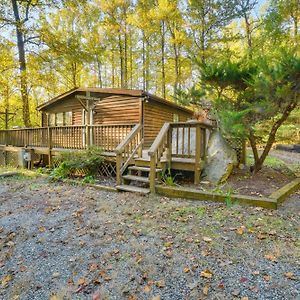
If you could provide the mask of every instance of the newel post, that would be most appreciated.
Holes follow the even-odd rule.
[[[201,151],[202,147],[201,134],[201,126],[200,128],[199,124],[196,124],[196,139],[195,160],[194,179],[194,184],[198,184],[200,183],[201,165]]]
[[[171,168],[172,149],[172,136],[173,128],[171,125],[168,130],[167,137],[167,143],[166,152],[166,156],[168,167],[169,168]]]
[[[49,164],[49,168],[53,167],[52,166],[52,145],[53,147],[52,142],[52,128],[48,125],[47,129],[48,141],[48,150]]]
[[[118,152],[116,154],[116,177],[117,185],[120,185],[122,182],[121,174],[122,158],[122,154]]]
[[[150,172],[149,176],[150,186],[150,192],[154,194],[155,192],[155,188],[156,172],[156,153],[152,154],[151,153],[150,160]]]

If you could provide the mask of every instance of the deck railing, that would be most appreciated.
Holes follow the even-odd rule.
[[[194,180],[196,184],[199,183],[201,168],[201,160],[204,160],[207,141],[207,131],[211,131],[212,126],[197,122],[188,122],[184,123],[165,123],[153,143],[148,153],[150,157],[150,188],[151,192],[155,192],[156,167],[160,167],[161,159],[164,155],[168,166],[171,169],[172,157],[182,158],[185,159],[190,158],[194,159]]]
[[[143,127],[141,124],[137,124],[122,141],[116,148],[115,153],[116,151],[116,162],[117,180],[117,184],[121,184],[121,177],[124,172],[136,154],[140,157],[142,156],[143,138]]]
[[[84,149],[92,145],[100,146],[105,151],[114,151],[120,143],[128,134],[131,131],[135,124],[113,124],[111,125],[94,125],[90,126],[82,125],[55,127],[28,128],[22,129],[0,130],[0,145],[19,147],[43,147],[51,149]]]

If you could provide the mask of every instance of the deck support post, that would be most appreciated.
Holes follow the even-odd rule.
[[[172,152],[172,128],[171,125],[167,134],[167,140],[166,153],[167,167],[170,168],[171,168]]]
[[[122,182],[121,165],[122,167],[122,153],[117,153],[116,156],[116,177],[117,185],[120,185]]]
[[[155,192],[155,188],[156,172],[156,158],[157,154],[156,153],[150,157],[150,172],[149,176],[150,186],[150,192],[154,194]]]
[[[47,128],[48,140],[48,150],[49,164],[49,168],[53,167],[52,166],[52,132],[51,127],[48,126]]]
[[[195,161],[194,180],[194,184],[198,184],[200,183],[201,165],[201,150],[203,147],[201,139],[201,127],[198,125],[196,125],[196,142],[195,157]]]

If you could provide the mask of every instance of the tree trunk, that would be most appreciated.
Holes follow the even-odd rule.
[[[161,63],[162,81],[162,97],[165,98],[166,98],[166,87],[165,70],[165,22],[163,21],[161,21],[161,38],[162,36],[161,43]]]
[[[174,91],[174,97],[179,88],[180,76],[180,58],[179,51],[178,47],[174,44],[173,46],[174,50],[175,62],[175,74]]]
[[[247,42],[249,54],[249,58],[252,58],[252,40],[251,29],[251,25],[249,21],[249,17],[246,13],[244,16],[246,30]]]
[[[143,89],[145,92],[146,88],[146,57],[145,40],[145,35],[144,31],[142,31],[143,35],[142,42],[142,59],[143,73],[142,71],[143,75]]]
[[[124,88],[125,86],[124,68],[124,62],[123,49],[121,35],[119,34],[118,38],[119,44],[119,48],[120,64],[121,80],[121,88]]]
[[[12,5],[14,14],[17,41],[18,51],[19,66],[20,72],[20,84],[22,101],[23,121],[25,126],[27,127],[31,127],[28,92],[27,75],[26,63],[25,50],[24,35],[22,29],[22,25],[23,25],[20,19],[19,10],[17,2],[17,0],[11,0]]]
[[[97,69],[98,84],[101,89],[103,87],[102,76],[102,65],[100,60],[98,56],[99,55],[96,55]]]
[[[114,51],[112,51],[112,62],[111,60],[112,66],[112,70],[111,74],[112,76],[111,80],[111,84],[114,89],[115,85],[115,58]]]
[[[269,134],[269,136],[265,147],[260,157],[259,158],[258,154],[256,146],[256,142],[254,148],[252,147],[253,145],[253,139],[252,141],[254,134],[251,138],[251,130],[250,133],[249,138],[252,149],[256,149],[254,152],[253,150],[255,162],[253,167],[252,165],[251,170],[254,174],[261,170],[262,167],[264,162],[270,151],[275,140],[277,131],[282,124],[286,121],[292,111],[296,108],[297,104],[297,103],[296,99],[295,101],[289,104],[286,108],[282,114],[282,115],[273,125]]]

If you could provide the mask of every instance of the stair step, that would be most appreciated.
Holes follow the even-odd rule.
[[[149,179],[150,178],[146,177],[131,175],[125,175],[121,177],[126,180],[128,180],[137,181],[145,183],[149,183]]]
[[[135,166],[131,166],[127,169],[132,170],[146,172],[150,172],[150,167],[145,167]],[[156,172],[162,172],[162,169],[156,169]]]
[[[150,189],[146,188],[139,187],[135,186],[127,185],[119,185],[115,187],[117,188],[115,189],[122,191],[132,192],[144,194],[148,194],[150,193]]]

